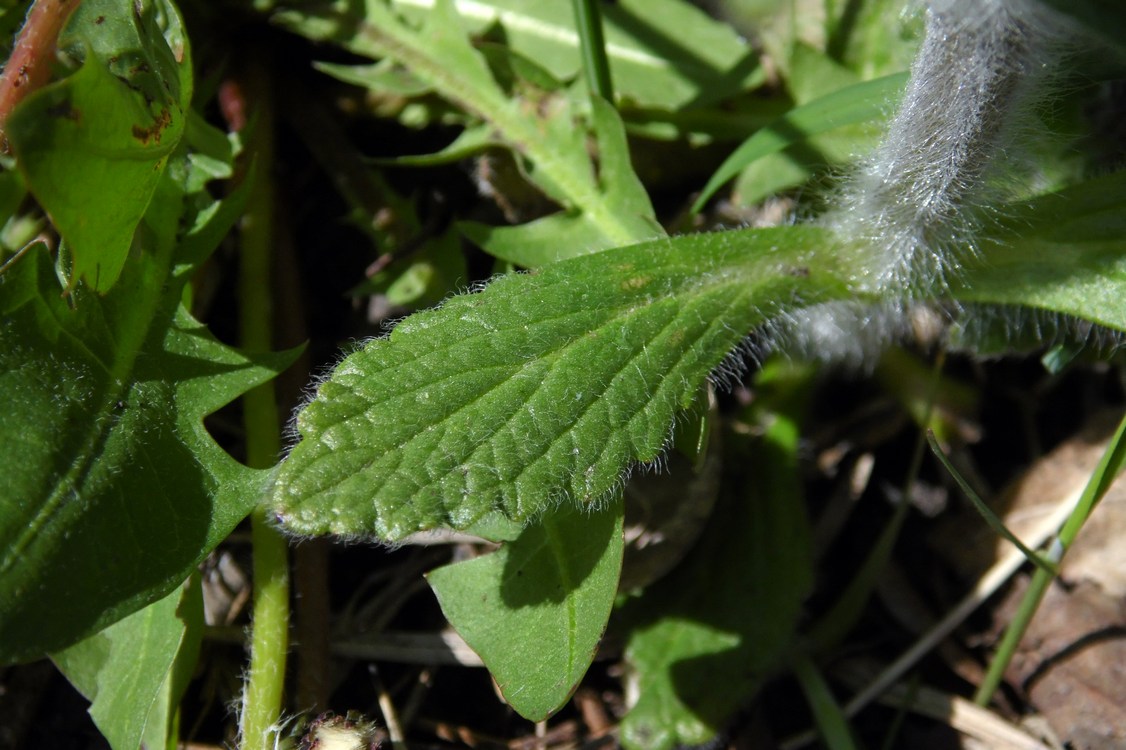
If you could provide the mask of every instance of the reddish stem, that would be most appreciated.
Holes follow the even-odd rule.
[[[12,53],[0,75],[0,140],[6,152],[7,141],[3,134],[3,129],[12,110],[29,94],[45,85],[50,79],[52,66],[55,56],[57,39],[68,18],[82,0],[35,0],[17,39]]]

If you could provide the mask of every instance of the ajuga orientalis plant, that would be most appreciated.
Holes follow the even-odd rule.
[[[387,0],[210,4],[184,0],[38,0],[0,17],[17,36],[1,85],[0,384],[6,489],[0,498],[0,656],[8,664],[49,656],[92,703],[91,716],[115,750],[176,745],[178,712],[206,628],[199,569],[249,516],[255,581],[251,646],[236,742],[241,749],[321,746],[331,734],[357,747],[376,745],[380,732],[366,719],[281,719],[289,632],[289,547],[315,537],[398,546],[455,537],[490,551],[427,573],[441,609],[518,715],[541,722],[565,705],[593,661],[613,612],[628,670],[620,740],[631,748],[667,748],[709,741],[776,674],[794,675],[826,737],[844,726],[815,665],[851,625],[873,579],[859,574],[827,616],[810,625],[802,609],[816,577],[797,464],[813,371],[772,356],[873,370],[889,346],[914,341],[920,320],[937,321],[923,347],[996,350],[995,329],[1044,347],[1047,329],[1112,342],[1126,329],[1126,172],[1077,166],[1074,110],[1081,94],[1126,72],[1124,15],[1090,0],[932,0],[899,10],[883,0],[859,3],[856,17],[824,2],[824,49],[762,26],[761,40],[783,83],[771,80],[744,37],[684,0],[548,3]],[[284,165],[284,131],[327,171],[376,257],[352,297],[378,300],[390,330],[351,346],[312,382],[285,433],[274,380],[302,351],[271,352],[290,305],[271,298],[272,277],[285,267]],[[639,142],[733,150],[695,204],[701,210],[730,176],[761,213],[780,200],[784,219],[709,230],[650,198],[650,175],[693,165],[635,163]],[[449,166],[493,208],[451,223],[441,190],[423,198],[383,175]],[[419,156],[398,142],[378,159],[361,159],[331,108],[390,125],[406,145],[456,131],[436,152]],[[640,533],[629,517],[646,482],[681,461],[674,524]],[[200,322],[225,287],[215,276],[228,266],[238,281],[230,346]],[[738,407],[753,430],[719,430],[715,390],[752,381],[756,400]],[[682,546],[638,576],[622,565],[642,539]],[[865,46],[859,25],[874,34],[892,18],[904,31]],[[879,569],[902,515],[867,564]],[[282,59],[292,53],[318,59],[298,72]],[[831,165],[801,162],[802,150],[819,151]],[[745,457],[716,470],[721,457],[738,448]],[[930,426],[933,401],[912,413]]]

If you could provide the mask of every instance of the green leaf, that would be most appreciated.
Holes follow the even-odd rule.
[[[790,373],[770,367],[760,382],[763,398],[783,411],[760,413],[757,423],[766,426],[763,440],[738,448],[742,469],[728,487],[737,488],[721,496],[715,512],[696,547],[676,570],[623,608],[622,619],[632,625],[625,656],[633,674],[628,689],[634,704],[622,723],[622,742],[626,747],[650,750],[702,744],[711,740],[784,662],[794,638],[802,603],[812,583],[812,556],[796,458],[799,434],[794,418],[807,404],[809,373]]]
[[[997,305],[1021,305],[1070,315],[1126,332],[1126,172],[1118,172],[1018,205],[1000,208],[999,215],[1004,217],[981,242],[978,255],[966,258],[966,271],[953,281],[952,295],[959,301]]]
[[[495,553],[434,570],[427,577],[448,620],[484,661],[509,705],[532,722],[544,719],[566,702],[592,662],[615,598],[623,553],[623,514],[620,500],[592,512],[567,507],[546,515]]]
[[[619,120],[607,104],[593,114],[603,160],[611,171],[605,176],[596,175],[586,148],[585,129],[578,126],[571,101],[558,95],[545,102],[531,102],[509,96],[495,79],[483,55],[468,42],[451,0],[437,0],[421,29],[412,28],[380,0],[366,0],[363,17],[356,16],[350,3],[339,2],[308,13],[289,11],[278,15],[281,22],[312,39],[337,42],[349,51],[370,57],[390,57],[406,67],[417,79],[490,127],[495,138],[513,150],[521,158],[526,177],[569,212],[589,223],[600,242],[592,246],[571,249],[588,252],[633,242],[660,234],[646,196],[643,202],[632,188],[619,199],[607,199],[610,192],[624,189],[628,178],[620,172],[623,158],[628,163],[628,151],[615,148],[618,142],[625,143]],[[624,213],[617,212],[623,202],[629,207]]]
[[[153,749],[166,747],[170,721],[183,684],[177,690],[175,666],[180,659],[194,663],[203,627],[203,602],[198,578],[193,578],[190,583],[81,642],[52,655],[52,660],[84,696],[92,702],[89,712],[96,725],[114,750],[135,750],[142,745],[142,737],[161,737],[161,744],[149,744]]]
[[[715,102],[763,84],[766,75],[750,46],[728,25],[716,21],[699,9],[679,0],[623,0],[603,8],[607,54],[616,91],[623,99],[639,106],[673,110]],[[562,81],[576,79],[580,69],[579,43],[571,4],[562,2],[528,2],[524,0],[488,0],[473,3],[462,0],[454,4],[466,31],[481,35],[496,26],[514,51],[535,60]],[[393,0],[393,6],[415,20],[434,10],[435,0]]]
[[[99,293],[108,290],[118,279],[132,243],[133,233],[154,193],[166,160],[179,143],[191,94],[190,61],[178,13],[168,0],[156,0],[136,5],[130,0],[91,0],[78,6],[60,40],[60,47],[69,47],[86,59],[76,73],[31,95],[9,118],[5,130],[29,187],[46,211],[73,253],[73,279],[83,278]]]
[[[697,213],[720,187],[758,159],[806,140],[815,135],[828,132],[846,125],[856,124],[881,117],[887,112],[888,103],[901,93],[908,74],[902,73],[845,87],[790,111],[773,123],[758,131],[731,154],[711,177],[691,209]]]
[[[820,734],[828,750],[857,750],[857,745],[852,737],[847,716],[836,700],[827,682],[809,658],[802,653],[794,658],[794,672],[804,692]]]
[[[35,252],[13,265],[0,279],[0,404],[6,416],[0,423],[0,441],[10,447],[0,459],[6,490],[0,497],[0,662],[31,659],[74,643],[169,593],[234,527],[260,498],[270,473],[246,469],[214,442],[202,419],[284,368],[294,354],[245,355],[219,343],[180,306],[181,290],[207,247],[234,218],[224,202],[205,204],[203,195],[184,196],[182,186],[193,183],[189,159],[182,155],[164,175],[138,235],[139,250],[124,267],[120,284],[101,296],[81,284],[63,297],[46,252]],[[182,221],[188,229],[179,246],[176,231]],[[183,253],[182,263],[174,264],[175,252]]]
[[[603,249],[605,245],[603,233],[582,215],[570,212],[552,215],[523,225],[511,227],[495,227],[469,222],[458,225],[466,236],[495,257],[526,268],[533,268],[549,263]],[[603,100],[595,97],[592,101],[593,120],[601,157],[598,177],[605,207],[620,218],[635,240],[663,234],[663,230],[657,222],[647,194],[632,168],[624,129],[613,108]]]
[[[390,305],[421,307],[435,304],[449,295],[453,290],[466,287],[468,275],[458,236],[455,231],[449,230],[429,243],[424,254],[414,259],[403,269],[393,267],[385,270],[353,289],[352,294],[384,293]]]
[[[545,266],[536,273],[502,277],[481,293],[454,297],[439,308],[407,318],[384,340],[377,340],[345,359],[296,420],[302,438],[281,467],[271,500],[283,524],[298,534],[366,535],[393,540],[436,525],[463,528],[496,510],[519,522],[533,519],[565,496],[584,504],[597,501],[618,487],[621,474],[632,462],[654,460],[669,441],[676,413],[690,407],[708,374],[753,327],[791,305],[799,288],[804,303],[850,295],[827,249],[829,234],[816,228],[791,227],[660,239]]]

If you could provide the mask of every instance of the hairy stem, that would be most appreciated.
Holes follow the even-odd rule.
[[[1030,0],[932,0],[928,5],[925,38],[913,64],[908,89],[882,143],[853,184],[843,212],[833,218],[848,235],[865,238],[874,250],[871,281],[884,289],[916,291],[941,283],[959,264],[958,249],[971,248],[978,221],[975,210],[986,199],[986,187],[1029,111],[1045,93],[1045,73],[1058,56],[1059,18]]]
[[[252,515],[254,597],[251,654],[240,726],[243,750],[272,750],[272,732],[282,708],[288,640],[289,612],[288,548],[285,538],[270,523],[267,512],[259,506]],[[269,350],[272,346],[271,252],[273,245],[274,196],[270,177],[273,160],[273,104],[270,88],[269,65],[260,49],[252,53],[244,81],[244,90],[256,116],[251,137],[256,172],[242,229],[239,284],[241,341],[250,350]],[[244,396],[244,419],[247,437],[247,459],[250,466],[264,468],[275,465],[280,449],[279,421],[273,383],[265,383]]]

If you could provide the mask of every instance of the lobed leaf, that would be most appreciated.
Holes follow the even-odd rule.
[[[730,25],[718,22],[699,9],[681,0],[625,0],[607,6],[603,12],[607,53],[616,90],[622,98],[638,106],[672,110],[715,102],[758,86],[765,82],[765,73],[751,48]],[[572,9],[568,3],[529,2],[525,0],[489,0],[474,2],[455,1],[456,12],[467,30],[477,35],[497,28],[514,51],[532,58],[562,81],[576,78],[580,69],[579,47]],[[436,0],[393,0],[393,6],[415,20],[436,7]]]
[[[566,702],[593,660],[617,591],[623,552],[622,505],[617,501],[592,512],[567,507],[548,514],[495,553],[433,570],[427,577],[446,616],[489,669],[508,705],[531,721],[542,721]]]
[[[436,0],[420,29],[409,25],[381,0],[366,0],[361,17],[348,2],[337,2],[300,12],[288,11],[278,17],[285,25],[313,39],[336,42],[351,52],[374,58],[391,58],[407,68],[415,78],[490,127],[494,139],[507,145],[522,159],[526,177],[566,211],[589,225],[587,233],[598,238],[597,243],[572,248],[572,252],[592,252],[662,234],[646,195],[633,190],[616,198],[630,176],[612,170],[610,177],[596,175],[587,150],[584,128],[578,127],[571,102],[558,96],[549,103],[525,101],[508,95],[494,77],[483,55],[468,42],[451,0]],[[608,118],[622,128],[611,108],[603,104],[604,112],[594,112],[600,147],[615,148]],[[628,152],[603,152],[603,163],[615,164],[628,157]]]
[[[705,378],[754,326],[794,304],[799,290],[804,303],[850,293],[827,259],[828,236],[822,229],[791,227],[658,240],[551,264],[535,273],[502,277],[481,293],[454,297],[440,308],[409,317],[384,340],[375,340],[343,361],[296,420],[301,439],[280,469],[271,500],[282,524],[298,534],[366,535],[397,540],[416,531],[441,526],[464,528],[495,511],[521,522],[535,518],[565,496],[583,505],[598,501],[614,489],[631,463],[654,460],[668,441],[676,414],[690,406]]]
[[[179,303],[188,276],[235,218],[236,195],[218,203],[203,194],[185,196],[184,187],[196,183],[189,158],[182,152],[156,189],[138,239],[139,250],[123,268],[121,282],[103,296],[81,284],[62,296],[49,258],[43,250],[28,254],[0,276],[0,403],[6,416],[0,423],[0,440],[9,447],[0,460],[6,487],[0,498],[0,662],[35,658],[93,633],[167,594],[184,580],[198,562],[226,536],[258,500],[269,475],[240,465],[215,443],[203,425],[203,418],[288,365],[292,355],[246,355],[217,342]],[[183,237],[176,236],[181,220],[187,229]]]
[[[495,257],[529,269],[604,248],[606,235],[580,213],[566,212],[555,214],[518,226],[494,227],[473,222],[462,222],[459,226],[466,236]],[[592,118],[600,155],[598,179],[605,208],[621,218],[626,230],[636,240],[664,234],[663,230],[656,221],[648,195],[631,166],[625,130],[614,109],[604,100],[593,98],[592,103]]]

